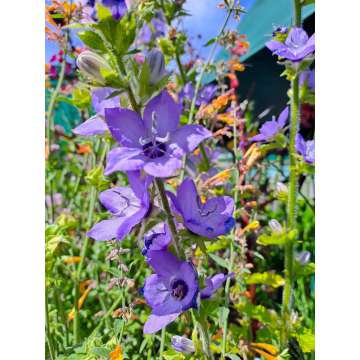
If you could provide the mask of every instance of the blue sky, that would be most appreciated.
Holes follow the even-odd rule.
[[[185,8],[193,15],[184,18],[183,24],[190,38],[192,38],[192,42],[195,47],[200,50],[200,53],[203,57],[207,55],[209,48],[203,48],[202,45],[206,43],[212,37],[216,36],[225,18],[225,10],[219,9],[217,7],[221,0],[188,0],[185,5]],[[46,63],[52,55],[57,51],[57,45],[53,42],[46,41]],[[246,8],[249,8],[256,0],[242,0],[241,5]],[[229,24],[229,28],[236,28],[237,22],[232,19]],[[81,44],[76,37],[75,44]],[[197,39],[197,35],[202,35],[201,39]]]

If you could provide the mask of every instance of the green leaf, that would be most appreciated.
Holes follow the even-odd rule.
[[[268,272],[263,272],[265,273],[254,273],[249,276],[246,280],[247,285],[248,284],[261,284],[270,286],[276,288],[284,285],[284,280],[280,275]]]
[[[112,14],[109,8],[104,6],[99,3],[97,3],[96,6],[97,12],[97,16],[99,20],[102,20],[109,17],[112,17]]]
[[[145,60],[142,66],[139,77],[139,95],[141,98],[145,97],[148,93],[149,88],[150,72],[150,68],[148,62]]]
[[[270,235],[263,234],[258,237],[256,241],[258,243],[257,244],[265,246],[272,245],[284,245],[287,239],[286,233],[275,233],[275,232]]]
[[[305,328],[301,332],[295,335],[295,336],[299,342],[301,348],[304,353],[314,352],[315,348],[315,336],[313,332],[309,329]]]
[[[89,91],[85,88],[76,88],[73,90],[72,97],[72,104],[79,108],[80,109],[85,109],[91,106],[91,96]]]
[[[212,44],[218,40],[218,37],[215,37],[211,39],[204,44],[203,47],[206,47]]]
[[[93,31],[87,30],[78,33],[79,38],[81,39],[86,46],[95,50],[98,50],[102,52],[106,52],[106,48],[102,39],[98,34]]]
[[[218,265],[227,269],[228,271],[229,269],[229,262],[214,254],[210,254],[212,253],[208,254],[211,259],[215,261]]]
[[[219,308],[219,327],[221,328],[228,317],[230,312],[230,310],[226,307],[223,306]]]
[[[91,349],[91,352],[95,355],[100,356],[106,358],[107,358],[109,354],[109,350],[105,348],[95,347]]]
[[[166,351],[162,353],[162,355],[165,360],[184,360],[185,358],[185,356],[181,353],[174,351],[176,350],[170,349]]]
[[[295,271],[296,278],[309,276],[315,273],[315,263],[309,263],[304,266],[296,262]]]

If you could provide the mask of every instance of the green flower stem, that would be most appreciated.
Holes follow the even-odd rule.
[[[49,150],[48,157],[48,161],[50,160],[51,156],[52,135],[54,131],[54,116],[55,105],[62,85],[64,80],[65,75],[66,65],[67,45],[69,36],[67,31],[65,34],[65,41],[64,56],[63,61],[61,64],[59,76],[56,86],[51,96],[47,112],[47,124],[46,131],[47,145]],[[55,211],[54,207],[53,192],[53,178],[50,177],[49,183],[50,191],[50,212],[49,221],[54,222]]]
[[[164,327],[163,329],[162,327],[161,335],[161,339],[159,352],[160,360],[163,359],[163,355],[165,342],[166,331],[166,327]]]
[[[233,148],[235,160],[235,174],[236,178],[235,182],[234,201],[234,211],[235,213],[238,200],[238,192],[240,176],[239,177],[238,162],[238,155],[237,132],[237,125],[236,116],[234,116],[233,133]],[[228,316],[225,316],[224,319],[223,330],[223,334],[221,348],[221,359],[225,358],[227,338],[228,322]],[[232,271],[234,260],[234,245],[236,233],[236,227],[234,227],[231,238],[230,247],[230,260],[228,272],[230,273]],[[231,278],[227,278],[225,286],[225,308],[229,308],[229,300],[230,284]]]
[[[296,77],[292,80],[291,85],[292,92],[291,97],[290,139],[289,142],[290,169],[289,180],[289,186],[287,210],[287,230],[290,231],[296,228],[296,215],[298,184],[298,177],[296,167],[296,157],[295,138],[297,133],[299,121],[300,100],[299,95],[299,79],[297,74]],[[284,262],[285,272],[285,283],[283,292],[282,311],[282,321],[281,342],[283,347],[286,347],[288,342],[291,329],[291,318],[294,277],[294,240],[288,240],[285,246],[285,258]],[[301,26],[301,5],[299,0],[294,0],[294,26],[299,27]]]
[[[67,44],[69,35],[66,31],[65,37],[65,41],[64,56],[63,60],[61,64],[59,76],[56,86],[51,96],[48,108],[47,115],[48,124],[47,125],[47,131],[46,135],[48,143],[49,149],[49,159],[50,157],[51,152],[50,150],[52,142],[52,134],[54,130],[54,121],[53,114],[55,109],[55,105],[62,85],[64,80],[66,67]]]
[[[46,333],[46,341],[47,339],[48,348],[51,360],[55,360],[56,357],[55,352],[54,345],[50,329],[49,311],[48,300],[48,294],[47,287],[45,287],[45,307]]]
[[[173,217],[171,211],[167,196],[165,190],[164,184],[160,178],[155,178],[156,187],[157,187],[161,200],[164,210],[167,216],[167,222],[169,226],[174,242],[174,247],[178,256],[184,258],[184,254],[182,249],[180,245],[180,240],[178,235]]]
[[[203,144],[204,143],[200,143],[199,147],[201,154],[202,155],[205,167],[205,171],[211,170],[210,169],[210,161],[206,153],[206,151]]]
[[[184,85],[185,85],[187,81],[185,72],[184,71],[181,61],[179,53],[177,49],[176,48],[175,56],[176,62],[178,66],[181,78]]]
[[[88,249],[90,243],[90,239],[86,236],[85,237],[80,257],[80,261],[75,275],[75,281],[74,285],[75,289],[74,306],[73,335],[74,333],[74,344],[80,343],[80,319],[79,314],[78,303],[80,296],[80,292],[79,288],[80,284],[81,274],[84,264],[85,259]],[[91,186],[90,189],[88,217],[87,220],[87,227],[91,227],[93,220],[93,216],[96,202],[97,190],[95,186]],[[104,145],[103,150],[100,156],[99,160],[99,164],[102,164],[110,145],[106,142]],[[93,168],[96,164],[96,157],[95,155],[92,164]],[[94,147],[97,149],[97,146]]]
[[[208,359],[214,360],[214,357],[211,351],[210,344],[211,341],[209,333],[207,324],[206,319],[200,316],[197,320],[197,325],[199,329],[202,341],[203,349],[203,350],[205,354]]]

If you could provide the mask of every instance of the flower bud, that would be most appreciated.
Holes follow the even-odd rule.
[[[288,191],[288,189],[286,185],[280,182],[279,181],[276,185],[276,188],[275,193],[278,199],[282,201],[287,201]]]
[[[271,229],[274,233],[281,233],[283,230],[281,225],[276,219],[272,219],[269,221],[269,225]]]
[[[146,57],[146,59],[150,69],[150,84],[153,85],[160,81],[164,76],[165,74],[165,61],[162,52],[156,49],[154,49],[150,51]]]
[[[309,263],[311,255],[309,251],[302,251],[296,254],[296,259],[300,264],[304,266],[308,263]]]
[[[172,346],[176,351],[188,354],[195,352],[195,347],[192,341],[192,340],[189,339],[185,337],[177,336],[173,336],[172,339]]]
[[[109,65],[104,58],[97,54],[91,51],[83,51],[77,58],[76,63],[78,67],[83,74],[85,76],[89,79],[105,86],[105,80],[101,73],[101,69],[106,69],[111,70]]]

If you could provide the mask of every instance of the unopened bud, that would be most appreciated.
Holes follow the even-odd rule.
[[[296,254],[296,259],[300,264],[304,266],[308,263],[309,263],[311,255],[309,251],[302,251]]]
[[[173,336],[172,339],[172,346],[176,351],[188,354],[195,352],[195,347],[192,341],[192,340],[189,339],[185,337],[177,336]]]
[[[288,189],[286,185],[280,182],[279,181],[276,185],[276,189],[275,192],[278,199],[283,201],[287,201],[288,191]]]
[[[89,79],[94,81],[100,84],[105,85],[105,80],[101,73],[101,69],[111,70],[109,65],[104,58],[97,54],[91,51],[83,51],[77,58],[76,63],[78,67],[83,74],[85,76]]]
[[[272,219],[269,221],[269,225],[272,231],[276,233],[281,233],[283,230],[281,225],[276,219]]]
[[[156,49],[152,49],[148,54],[146,58],[148,64],[150,69],[150,84],[153,85],[157,83],[164,77],[165,73],[165,61],[162,52]]]

